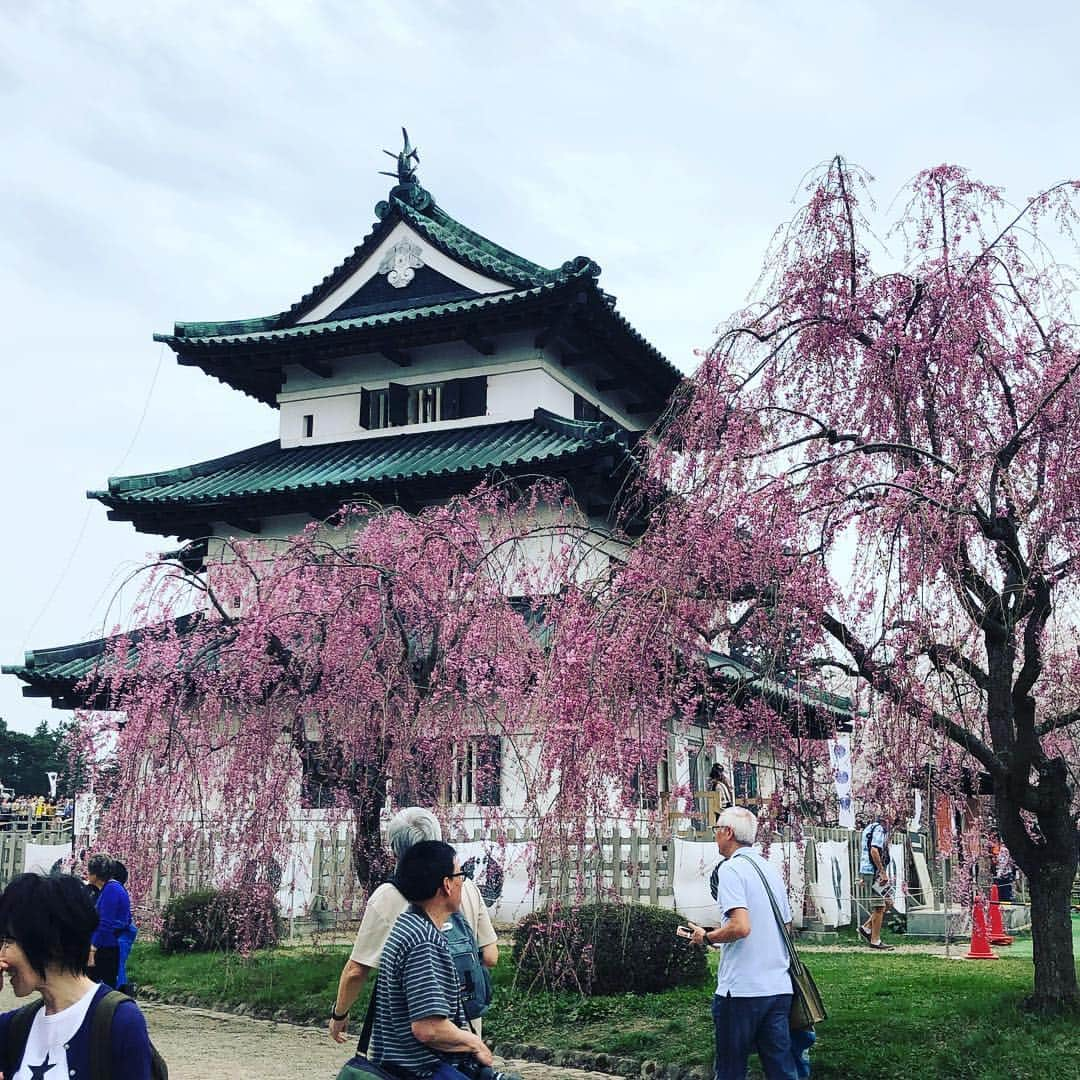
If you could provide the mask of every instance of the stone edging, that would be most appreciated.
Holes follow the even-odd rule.
[[[677,1065],[665,1065],[653,1060],[641,1060],[634,1058],[586,1051],[564,1050],[554,1050],[532,1044],[500,1043],[492,1046],[493,1053],[503,1058],[530,1061],[560,1067],[607,1073],[617,1076],[647,1080],[709,1080],[713,1071],[700,1066],[688,1067]]]
[[[271,1009],[242,1003],[237,1005],[219,1001],[210,1001],[193,994],[189,995],[183,994],[169,995],[160,993],[152,986],[138,986],[137,991],[137,1001],[155,1005],[176,1006],[229,1016],[238,1016],[247,1018],[308,1028],[325,1026],[325,1020],[321,1018],[308,1018],[299,1017],[283,1008]]]

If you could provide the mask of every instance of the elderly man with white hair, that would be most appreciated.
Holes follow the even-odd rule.
[[[715,1080],[745,1080],[749,1054],[756,1048],[767,1080],[797,1080],[788,1026],[792,992],[787,945],[778,925],[766,887],[770,891],[790,929],[791,915],[786,888],[778,873],[754,846],[758,829],[757,817],[744,807],[730,807],[718,814],[715,828],[718,849],[725,859],[717,873],[717,900],[722,925],[709,931],[692,924],[694,943],[723,944],[712,1008],[716,1040]]]
[[[384,945],[397,919],[410,905],[392,882],[385,882],[377,887],[369,896],[351,954],[342,971],[328,1027],[330,1037],[339,1044],[347,1041],[348,1013],[360,993],[371,970],[378,968]],[[409,807],[399,811],[390,821],[387,829],[389,848],[398,862],[415,843],[442,839],[440,823],[431,812],[421,807]],[[472,929],[485,967],[494,967],[498,959],[497,938],[483,899],[476,885],[467,877],[462,879],[461,913]],[[470,1021],[475,1032],[480,1034],[480,1019]]]

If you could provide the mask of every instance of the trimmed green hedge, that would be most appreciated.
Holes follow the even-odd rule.
[[[207,889],[184,894],[169,901],[164,909],[159,945],[163,953],[220,951],[224,952],[247,951],[275,946],[282,935],[280,915],[275,901],[267,902],[237,890],[221,890]]]
[[[675,912],[636,904],[601,903],[575,907],[548,907],[525,918],[515,931],[513,958],[518,984],[527,987],[539,986],[553,990],[575,990],[589,996],[625,993],[644,994],[681,986],[701,986],[707,975],[706,950],[678,937],[674,931],[684,921]]]

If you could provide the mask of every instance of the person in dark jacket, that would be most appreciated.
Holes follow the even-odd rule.
[[[93,1015],[110,988],[96,983],[86,975],[86,960],[98,917],[87,887],[74,876],[26,873],[15,877],[0,896],[0,989],[7,982],[19,999],[39,992],[44,1005],[35,1013],[22,1049],[12,1046],[10,1026],[17,1010],[0,1015],[0,1072],[10,1080],[54,1076],[76,1080],[90,1080],[90,1049]],[[110,1027],[110,1058],[112,1080],[151,1080],[151,1047],[143,1014],[132,1000],[118,1005]]]
[[[92,937],[89,963],[93,979],[116,989],[119,981],[121,935],[126,933],[132,921],[130,899],[126,889],[114,876],[115,862],[108,855],[97,853],[89,859],[87,866],[89,884],[99,891],[96,902],[99,924]]]

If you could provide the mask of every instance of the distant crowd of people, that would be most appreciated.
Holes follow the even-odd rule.
[[[56,799],[39,795],[0,799],[0,829],[47,827],[57,822],[70,821],[74,816],[74,802],[70,799]]]

